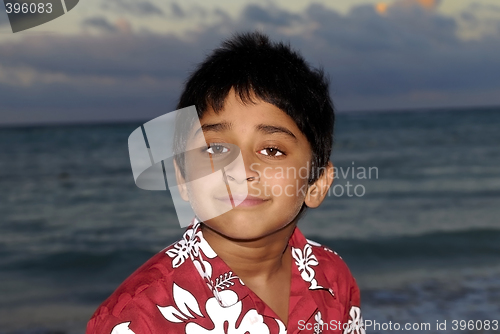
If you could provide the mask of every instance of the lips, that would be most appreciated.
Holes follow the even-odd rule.
[[[247,195],[247,196],[235,194],[235,195],[231,196],[234,201],[235,206],[240,207],[249,207],[259,205],[264,203],[269,200],[269,199],[257,197],[258,196]],[[230,197],[229,196],[226,196],[222,197],[217,197],[215,198],[229,205],[233,206],[233,204]]]

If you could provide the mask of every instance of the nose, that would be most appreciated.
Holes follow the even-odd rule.
[[[244,180],[231,176],[231,174],[226,174],[227,177],[229,181],[233,181],[238,183],[242,183],[242,181],[253,181],[258,179],[257,177],[253,176],[249,176]]]
[[[228,180],[240,184],[250,181],[259,181],[260,179],[258,171],[251,166],[255,164],[252,159],[251,154],[246,154],[240,149],[240,155],[230,164],[224,168]]]

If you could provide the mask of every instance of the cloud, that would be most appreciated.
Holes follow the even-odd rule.
[[[300,20],[300,16],[278,8],[271,6],[266,8],[258,5],[250,4],[245,7],[241,15],[242,19],[256,23],[261,23],[279,26],[288,26],[295,22]]]
[[[457,26],[453,19],[433,13],[424,12],[416,9],[408,12],[389,12],[387,16],[381,16],[370,6],[357,7],[346,18],[330,13],[317,4],[309,8],[308,13],[309,19],[316,21],[319,25],[311,44],[324,45],[323,51],[331,56],[324,59],[324,64],[329,70],[338,88],[337,93],[345,95],[384,95],[405,94],[420,90],[441,91],[479,90],[487,86],[500,87],[500,81],[489,73],[494,69],[500,70],[500,61],[495,59],[500,50],[498,44],[493,46],[489,40],[476,43],[461,40],[456,36]]]
[[[170,7],[171,7],[171,9],[173,16],[180,18],[184,18],[186,15],[186,14],[180,6],[176,3],[172,3]]]
[[[431,11],[435,10],[441,3],[441,0],[397,0],[390,3],[384,2],[380,2],[375,5],[376,11],[380,14],[385,14],[391,10],[412,10],[416,8]]]
[[[163,10],[157,6],[150,2],[145,0],[105,0],[104,4],[101,6],[105,9],[109,11],[136,15],[143,16],[152,16],[150,15],[164,16],[165,14]]]
[[[41,120],[150,119],[173,109],[183,83],[196,64],[223,39],[237,32],[258,29],[270,35],[273,39],[289,41],[314,65],[321,65],[330,76],[333,98],[340,110],[426,107],[475,104],[500,104],[500,56],[500,34],[492,34],[473,40],[463,40],[457,33],[459,28],[457,20],[418,6],[410,6],[400,10],[389,10],[382,16],[373,5],[357,6],[344,16],[319,4],[313,4],[298,14],[273,5],[265,6],[249,5],[234,19],[221,8],[209,12],[217,19],[212,22],[200,23],[184,36],[131,32],[125,34],[116,32],[127,30],[127,21],[111,22],[104,17],[90,17],[82,24],[90,29],[96,29],[108,33],[70,36],[37,36],[37,40],[28,38],[3,43],[0,48],[0,112],[2,121],[37,118]]]
[[[117,31],[117,28],[106,19],[105,17],[101,16],[96,16],[98,17],[93,17],[85,19],[82,23],[82,26],[85,27],[94,28],[102,31],[109,32],[113,32]]]
[[[476,40],[484,39],[485,36],[496,36],[500,31],[500,6],[491,4],[486,4],[474,2],[469,5],[459,16],[460,20],[458,22],[460,26],[459,34],[463,39]]]
[[[122,17],[117,19],[114,23],[111,22],[106,18],[102,16],[97,16],[95,17],[91,17],[84,20],[81,24],[84,29],[85,30],[89,29],[94,30],[101,32],[108,33],[114,33],[118,32],[123,33],[132,33],[132,26],[128,20]]]
[[[0,122],[20,122],[49,121],[58,122],[98,120],[151,119],[173,109],[181,87],[193,64],[202,58],[205,50],[218,43],[218,37],[192,43],[187,42],[173,36],[147,35],[140,37],[121,34],[107,34],[98,36],[93,35],[79,36],[42,36],[21,42],[4,43],[0,49]]]
[[[128,20],[124,18],[120,18],[115,22],[115,26],[118,30],[119,31],[123,33],[131,33],[132,31],[132,26]]]
[[[41,72],[29,67],[7,67],[0,65],[0,84],[6,86],[18,87],[27,88],[32,86],[36,83],[45,84],[66,83],[70,82],[70,78],[66,74],[62,73]]]
[[[498,5],[490,4],[486,4],[477,2],[473,2],[468,6],[468,10],[477,11],[488,11],[493,12],[500,13],[500,6]]]

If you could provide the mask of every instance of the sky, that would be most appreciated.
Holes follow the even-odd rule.
[[[184,81],[198,63],[223,40],[238,32],[260,30],[275,40],[287,41],[313,66],[323,68],[330,78],[332,99],[338,112],[389,110],[405,110],[485,106],[500,106],[500,3],[496,0],[388,0],[384,2],[367,0],[305,1],[276,0],[236,1],[206,0],[202,1],[136,0],[80,0],[79,4],[68,13],[48,23],[22,32],[12,33],[4,7],[0,3],[0,125],[149,120],[174,109]]]

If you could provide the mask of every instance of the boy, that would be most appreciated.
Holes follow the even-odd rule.
[[[243,161],[243,172],[235,168],[226,168],[224,177],[229,195],[187,182],[196,171],[196,158],[178,153],[174,158],[180,196],[194,207],[197,216],[179,241],[153,257],[126,280],[99,308],[88,323],[87,334],[212,333],[218,334],[337,333],[364,333],[359,306],[359,290],[347,267],[338,255],[327,248],[306,239],[295,226],[305,209],[320,206],[333,180],[333,167],[329,159],[332,143],[334,115],[326,80],[320,71],[312,70],[300,56],[281,43],[272,43],[260,33],[238,35],[225,42],[206,59],[190,77],[180,98],[178,109],[195,105],[201,127],[199,131],[179,131],[177,139],[177,151],[198,152],[209,157],[212,163],[237,150]],[[198,219],[214,208],[221,207],[220,214],[210,214]],[[200,142],[206,147],[201,151],[192,148],[200,146]]]

